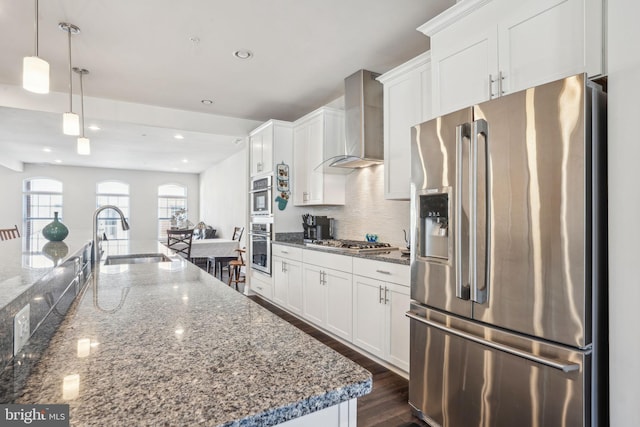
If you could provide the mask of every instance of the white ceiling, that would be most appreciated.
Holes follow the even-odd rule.
[[[269,119],[292,121],[342,96],[344,78],[361,68],[382,73],[429,49],[428,39],[415,29],[456,2],[452,0],[181,0],[48,0],[39,2],[39,56],[50,63],[52,94],[34,95],[21,89],[22,57],[34,55],[34,0],[0,0],[0,164],[43,163],[150,170],[199,172],[244,147],[243,137],[260,123]],[[86,126],[97,124],[102,130],[85,132],[92,142],[92,156],[75,155],[75,138],[61,134],[61,114],[69,109],[67,34],[57,28],[61,21],[79,26],[82,33],[72,36],[72,64],[90,71],[84,78]],[[240,49],[252,50],[254,57],[243,62],[231,54]],[[74,73],[74,111],[79,113],[79,77]],[[212,105],[202,105],[201,99],[213,99]],[[173,139],[179,132],[185,139]]]

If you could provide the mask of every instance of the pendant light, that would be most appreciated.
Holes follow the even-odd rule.
[[[77,67],[73,67],[73,71],[79,74],[80,78],[81,107],[80,124],[80,135],[77,140],[77,153],[81,155],[91,155],[90,142],[89,138],[86,138],[84,132],[84,111],[83,88],[83,75],[90,73],[87,69]]]
[[[80,134],[79,123],[79,118],[77,114],[73,113],[72,102],[73,93],[72,78],[71,42],[71,35],[80,33],[79,27],[68,23],[59,23],[58,28],[68,33],[69,68],[69,112],[63,113],[63,134],[77,136]]]
[[[48,62],[38,57],[39,22],[38,4],[38,0],[35,0],[35,55],[30,57],[23,57],[23,88],[34,93],[44,94],[49,93],[49,66]]]

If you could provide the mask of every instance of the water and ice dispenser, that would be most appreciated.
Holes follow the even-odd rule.
[[[419,237],[420,241],[419,250],[419,256],[424,257],[436,258],[446,260],[449,258],[449,226],[450,222],[449,203],[449,195],[446,193],[419,195]]]

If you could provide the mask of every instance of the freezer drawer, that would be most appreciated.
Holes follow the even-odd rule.
[[[417,306],[412,304],[410,329],[411,343],[409,401],[420,417],[433,426],[459,427],[486,426],[524,427],[569,426],[590,426],[589,377],[591,358],[590,353],[533,340]]]

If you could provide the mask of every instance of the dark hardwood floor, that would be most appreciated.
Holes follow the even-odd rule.
[[[411,426],[420,427],[427,425],[412,415],[408,402],[408,381],[402,377],[313,327],[257,296],[250,296],[254,301],[341,354],[359,364],[373,374],[373,391],[369,394],[358,399],[358,405],[357,414],[359,427],[407,427]]]

